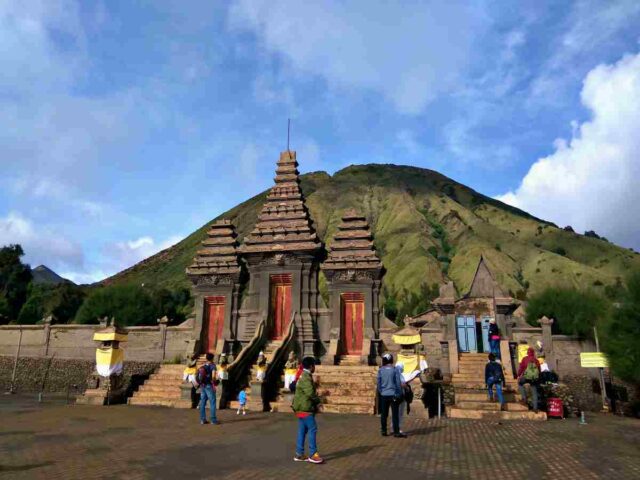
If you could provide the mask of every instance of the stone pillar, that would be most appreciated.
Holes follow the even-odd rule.
[[[537,321],[541,325],[542,331],[542,340],[545,357],[547,363],[557,369],[553,347],[552,327],[554,320],[544,316]]]
[[[167,327],[169,320],[167,316],[165,316],[160,319],[157,319],[157,323],[159,324],[160,340],[160,347],[161,351],[160,360],[161,362],[165,360],[166,356],[166,347],[167,331]]]
[[[46,357],[48,355],[50,339],[51,325],[54,319],[53,315],[49,315],[43,319],[44,326],[43,333],[43,342],[42,355]]]

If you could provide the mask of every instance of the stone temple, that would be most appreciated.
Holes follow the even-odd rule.
[[[375,373],[384,352],[391,351],[410,365],[428,364],[432,375],[436,371],[438,389],[448,391],[446,413],[451,417],[536,419],[546,418],[515,402],[515,372],[522,344],[544,344],[544,354],[551,368],[562,374],[580,372],[579,352],[586,347],[576,339],[552,334],[552,320],[542,318],[538,327],[524,322],[521,303],[504,292],[492,274],[489,261],[480,255],[470,290],[459,297],[452,282],[441,286],[440,293],[428,311],[406,320],[403,330],[385,318],[379,302],[385,269],[375,249],[375,241],[365,216],[352,209],[346,210],[327,250],[315,231],[300,184],[296,152],[284,151],[277,162],[275,180],[253,228],[240,245],[231,220],[220,220],[211,225],[206,238],[186,273],[193,283],[195,317],[188,342],[188,356],[213,352],[227,373],[220,406],[232,406],[239,390],[250,386],[250,405],[257,410],[289,411],[290,397],[282,388],[283,371],[291,354],[299,360],[304,356],[314,356],[318,362],[317,374],[325,412],[375,413]],[[162,365],[128,402],[134,404],[156,404],[187,407],[191,404],[180,390],[180,366]],[[488,327],[494,321],[501,331],[499,350],[506,375],[507,411],[496,411],[497,404],[488,403],[484,386],[484,366],[489,348]],[[320,271],[327,281],[327,303],[319,291]],[[264,371],[264,379],[257,381],[256,370]],[[257,364],[260,352],[267,361]]]

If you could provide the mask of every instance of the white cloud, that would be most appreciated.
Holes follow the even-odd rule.
[[[396,133],[396,141],[397,145],[405,151],[411,156],[418,156],[424,152],[424,148],[422,144],[415,138],[415,134],[412,130],[406,129],[402,129]]]
[[[415,114],[422,112],[427,104],[440,94],[454,89],[467,65],[473,40],[486,25],[486,17],[478,10],[462,2],[432,2],[428,4],[410,4],[400,8],[394,3],[377,3],[358,1],[297,2],[292,0],[276,1],[240,0],[230,9],[229,24],[234,31],[250,31],[256,36],[265,52],[278,55],[299,76],[320,76],[332,87],[339,89],[364,88],[382,93],[400,113]]]
[[[10,212],[6,217],[0,217],[0,246],[11,244],[21,244],[25,253],[25,260],[33,266],[44,264],[53,269],[70,268],[82,268],[84,261],[83,251],[77,243],[65,237],[63,233],[50,227],[38,225],[17,212]]]
[[[174,245],[185,237],[174,235],[159,243],[150,236],[143,236],[133,240],[111,243],[105,246],[104,250],[104,254],[108,268],[106,270],[113,274],[132,266],[137,263],[161,251]]]
[[[592,112],[592,119],[579,125],[572,125],[574,133],[569,140],[559,139],[554,142],[555,152],[535,162],[515,192],[509,192],[498,199],[561,225],[570,224],[578,231],[593,230],[625,246],[640,247],[640,209],[635,207],[640,204],[640,191],[637,187],[640,170],[640,55],[626,55],[614,65],[600,65],[589,72],[584,81],[581,97],[582,104]]]

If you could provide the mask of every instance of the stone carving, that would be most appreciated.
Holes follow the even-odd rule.
[[[334,281],[336,280],[341,281],[347,281],[356,282],[360,281],[373,280],[377,277],[376,272],[368,270],[345,270],[343,271],[335,271],[330,273],[325,271],[329,280]]]
[[[280,266],[288,264],[295,264],[300,263],[299,259],[294,255],[290,254],[276,253],[278,254],[263,257],[259,262],[258,265],[278,265]]]
[[[233,278],[228,275],[210,275],[197,277],[194,280],[195,285],[200,286],[232,285],[235,283]]]

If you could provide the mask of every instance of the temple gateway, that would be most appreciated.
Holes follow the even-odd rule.
[[[578,354],[585,347],[575,340],[551,334],[552,320],[542,318],[538,328],[525,324],[520,303],[504,292],[492,275],[488,261],[481,256],[469,291],[458,299],[452,281],[442,286],[431,310],[406,320],[403,330],[385,318],[380,306],[380,295],[385,269],[375,249],[375,241],[365,217],[353,209],[342,212],[342,219],[328,252],[317,235],[301,190],[296,152],[284,151],[277,162],[275,184],[271,188],[253,229],[239,245],[234,225],[227,218],[213,223],[186,273],[194,285],[195,319],[187,356],[214,353],[226,376],[220,407],[232,406],[240,389],[250,390],[249,407],[260,410],[289,410],[289,392],[282,388],[284,370],[305,356],[314,356],[319,363],[317,374],[325,412],[375,413],[375,373],[383,352],[394,351],[408,370],[429,366],[430,375],[435,374],[443,387],[455,390],[446,412],[451,417],[480,418],[495,414],[501,418],[544,419],[544,413],[536,414],[515,402],[515,369],[518,359],[518,344],[544,345],[544,354],[551,368],[564,373],[580,372]],[[130,404],[157,404],[181,407],[190,406],[186,385],[181,392],[176,366],[164,365],[130,398]],[[489,324],[496,323],[501,333],[499,349],[506,375],[507,411],[495,412],[496,404],[481,404],[484,397],[484,366],[489,348]],[[319,292],[319,272],[327,279],[328,305]]]

